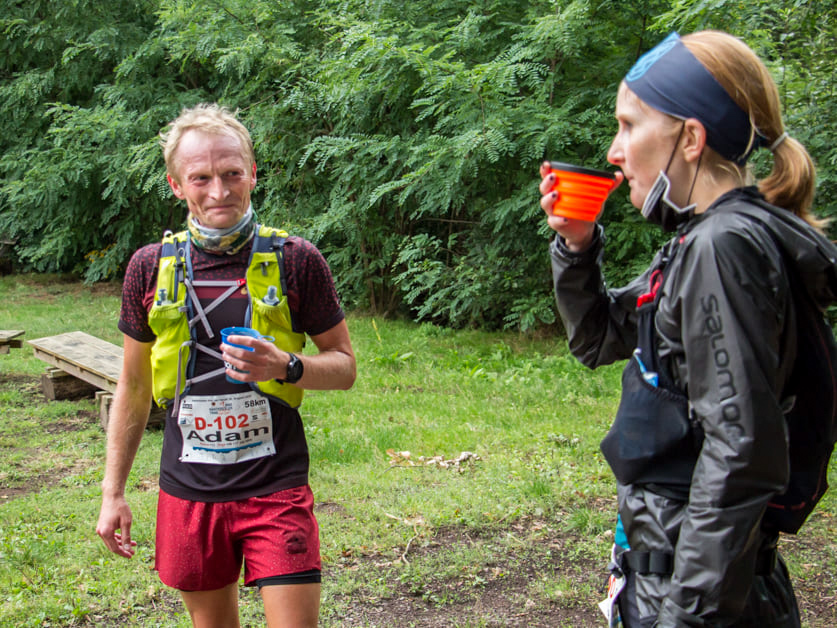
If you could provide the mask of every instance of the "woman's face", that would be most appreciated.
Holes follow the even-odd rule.
[[[613,140],[607,155],[608,162],[620,168],[629,184],[631,204],[640,209],[660,171],[665,170],[674,150],[681,122],[646,105],[622,82],[618,91],[615,115],[618,122],[618,130]],[[668,176],[674,181],[673,172],[667,172]],[[677,167],[674,159],[671,170]]]

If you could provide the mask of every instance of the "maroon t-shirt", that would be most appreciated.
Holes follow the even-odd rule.
[[[275,454],[249,461],[230,464],[209,464],[179,461],[183,443],[180,429],[170,407],[165,426],[160,475],[160,487],[168,493],[183,499],[210,502],[227,501],[268,494],[308,483],[308,452],[299,411],[270,401]],[[328,331],[344,319],[328,264],[314,245],[301,238],[289,237],[285,244],[284,265],[289,303],[295,331],[315,335]],[[148,317],[155,295],[161,244],[155,243],[139,249],[130,259],[123,286],[122,306],[118,326],[123,333],[140,342],[153,342],[156,337],[148,324]],[[195,280],[244,279],[251,251],[249,244],[235,256],[212,255],[190,245],[192,267]],[[242,289],[235,292],[207,316],[216,336],[211,340],[199,321],[196,326],[198,342],[219,352],[220,338],[219,330],[225,327],[243,325],[248,302],[246,291]],[[249,385],[229,383],[223,374],[192,385],[189,395],[215,395],[249,391]],[[217,369],[223,365],[218,359],[197,351],[194,375]],[[196,287],[201,306],[205,308],[225,291],[225,287]]]

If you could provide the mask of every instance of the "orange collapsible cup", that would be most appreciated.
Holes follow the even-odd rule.
[[[555,184],[551,190],[558,192],[558,197],[552,209],[554,215],[591,222],[595,221],[607,196],[616,184],[616,175],[609,172],[577,166],[565,163],[550,161],[551,172],[556,176]]]

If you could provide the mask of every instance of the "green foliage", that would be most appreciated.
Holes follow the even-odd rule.
[[[2,69],[0,75],[0,110],[7,122],[0,131],[0,233],[17,241],[18,262],[23,266],[40,271],[84,270],[91,281],[118,275],[137,243],[146,240],[172,212],[173,205],[154,180],[162,180],[162,162],[153,140],[162,123],[176,108],[161,113],[147,96],[141,99],[122,92],[112,83],[122,62],[140,53],[154,26],[153,2],[101,3],[79,0],[72,2],[47,1],[27,3],[7,3],[3,15]]]
[[[546,158],[603,168],[612,132],[616,86],[634,60],[672,29],[722,28],[741,36],[765,58],[779,82],[791,133],[808,146],[819,167],[818,208],[823,215],[837,215],[837,136],[830,62],[835,53],[835,8],[826,3],[713,0],[418,1],[300,0],[152,0],[99,3],[88,0],[44,0],[4,5],[0,51],[0,236],[16,240],[17,266],[40,271],[76,271],[90,281],[120,276],[133,250],[183,223],[184,210],[169,194],[156,137],[183,106],[213,100],[234,108],[254,135],[260,176],[254,202],[261,221],[281,225],[316,242],[330,260],[344,304],[384,315],[400,314],[453,327],[530,329],[555,323],[546,246],[549,235],[538,204],[537,167]],[[650,258],[662,235],[644,223],[619,189],[606,209],[608,280],[616,285],[630,279]]]

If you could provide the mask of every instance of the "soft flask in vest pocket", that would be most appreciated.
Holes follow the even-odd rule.
[[[190,355],[190,332],[188,320],[181,310],[182,302],[159,305],[155,304],[150,311],[148,319],[149,325],[157,337],[151,351],[152,364],[157,364],[163,360],[163,356],[177,356],[177,368],[152,368],[154,400],[159,407],[165,407],[175,398],[179,371],[182,381],[180,393],[185,389],[185,381]]]
[[[268,233],[260,231],[260,238],[256,241],[250,264],[245,278],[250,296],[250,305],[247,318],[249,326],[260,331],[267,330],[275,338],[274,344],[285,351],[296,353],[303,349],[305,342],[305,336],[294,331],[285,288],[282,283],[281,272],[279,264],[281,258],[273,248],[267,249],[267,245],[272,236]],[[304,393],[302,389],[287,383],[271,380],[250,384],[254,389],[294,408],[301,404]],[[271,292],[275,293],[275,303],[267,297]]]

